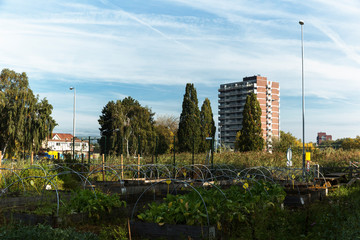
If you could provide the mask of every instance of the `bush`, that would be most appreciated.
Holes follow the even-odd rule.
[[[50,240],[54,239],[59,240],[97,240],[99,239],[95,234],[91,233],[80,233],[72,229],[62,229],[58,228],[54,229],[47,225],[28,226],[18,225],[12,226],[14,225],[8,226],[2,226],[0,229],[0,239],[5,240],[16,240],[20,239],[33,240]]]

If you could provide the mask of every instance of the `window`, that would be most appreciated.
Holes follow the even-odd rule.
[[[60,142],[59,144],[57,141],[56,146],[60,146]]]

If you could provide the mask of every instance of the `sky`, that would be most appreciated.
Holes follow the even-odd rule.
[[[139,101],[142,106],[148,106],[158,116],[180,116],[186,83],[195,83],[200,107],[205,98],[210,99],[215,122],[218,118],[218,89],[221,84],[240,81],[245,77],[259,74],[280,83],[280,129],[291,133],[298,138],[302,138],[301,83],[301,27],[298,20],[304,20],[305,140],[315,142],[317,133],[322,131],[332,135],[334,139],[360,136],[360,33],[359,29],[360,15],[360,2],[356,0],[309,0],[305,1],[287,0],[104,0],[0,0],[0,70],[4,68],[27,73],[31,90],[41,98],[47,98],[54,108],[52,115],[58,124],[53,132],[72,133],[73,105],[74,91],[70,91],[68,87],[76,87],[76,136],[99,136],[98,120],[104,106],[109,102],[130,96]]]

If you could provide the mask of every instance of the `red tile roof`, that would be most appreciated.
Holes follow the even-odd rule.
[[[72,134],[64,133],[52,133],[52,137],[47,141],[61,141],[65,142],[65,141],[69,142],[72,141],[73,136]],[[82,141],[76,137],[75,136],[75,141],[78,142]],[[57,135],[60,139],[58,140],[53,138]]]

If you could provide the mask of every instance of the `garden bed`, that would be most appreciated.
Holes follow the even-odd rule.
[[[215,227],[213,226],[207,227],[209,226],[199,226],[179,225],[165,224],[161,226],[157,223],[135,222],[131,222],[131,231],[133,235],[140,237],[145,237],[153,239],[154,238],[163,238],[175,240],[192,239],[215,239]]]
[[[52,227],[67,226],[75,225],[81,223],[92,223],[101,221],[110,221],[115,218],[124,218],[128,216],[128,212],[127,209],[122,207],[123,208],[115,208],[110,212],[103,212],[97,215],[90,216],[88,213],[78,213],[70,214],[62,216],[57,216],[41,215],[27,212],[15,211],[9,211],[3,212],[3,220],[7,223],[21,223],[25,225],[31,225],[44,224],[52,226]]]

